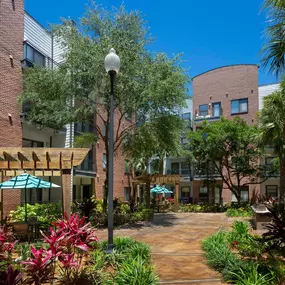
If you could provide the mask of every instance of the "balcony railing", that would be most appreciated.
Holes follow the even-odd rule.
[[[212,121],[217,121],[221,119],[221,112],[218,116],[210,115],[202,116],[196,115],[195,120],[194,118],[195,123],[205,121],[203,120]]]
[[[168,169],[167,172],[167,174],[172,174],[184,176],[190,176],[191,172],[190,169]]]
[[[167,171],[166,171],[168,175],[172,174],[172,175],[176,174],[174,175],[179,175],[180,173],[179,174],[179,169],[167,169]]]
[[[199,178],[215,177],[215,178],[220,176],[220,175],[217,169],[213,166],[212,166],[207,169],[208,168],[196,169],[194,171],[194,177]]]

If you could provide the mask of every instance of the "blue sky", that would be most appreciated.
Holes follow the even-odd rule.
[[[189,69],[189,73],[192,77],[213,68],[226,65],[245,63],[249,63],[260,64],[260,51],[263,41],[263,33],[265,25],[265,18],[264,13],[260,14],[260,7],[263,0],[241,0],[237,1],[221,0],[214,1],[210,0],[203,1],[191,0],[177,0],[173,1],[161,0],[125,0],[124,2],[128,10],[135,9],[140,10],[147,21],[155,40],[150,49],[155,52],[165,52],[170,56],[177,53],[183,52],[184,65]],[[25,9],[37,20],[46,27],[48,23],[58,23],[60,17],[70,17],[76,21],[82,16],[88,0],[43,0],[39,1],[31,0],[25,0]],[[269,75],[267,71],[259,68],[259,84],[266,84],[273,83],[277,81],[275,76]],[[115,0],[101,0],[96,2],[108,8],[120,5],[123,1]]]

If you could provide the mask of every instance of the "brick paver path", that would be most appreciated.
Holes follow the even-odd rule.
[[[220,275],[208,266],[203,256],[203,251],[201,247],[202,240],[214,233],[221,228],[228,228],[232,222],[222,213],[215,214],[207,213],[164,213],[156,214],[153,222],[151,223],[132,226],[128,226],[115,230],[114,236],[130,236],[139,241],[145,242],[151,246],[152,258],[156,271],[160,278],[160,284],[169,284],[173,285],[177,284],[206,285],[218,285],[222,284]],[[100,230],[98,234],[100,239],[107,239],[107,230]]]

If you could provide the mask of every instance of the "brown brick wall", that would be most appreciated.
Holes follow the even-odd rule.
[[[193,79],[193,102],[194,120],[195,118],[195,114],[199,109],[199,105],[217,102],[221,102],[223,116],[229,119],[231,119],[238,116],[246,120],[250,124],[256,123],[256,115],[258,111],[258,65],[236,65],[234,66],[222,67],[205,73],[198,76]],[[241,99],[244,98],[248,98],[248,114],[231,115],[231,100],[237,99]]]
[[[22,89],[22,81],[21,60],[23,57],[24,22],[24,5],[23,0],[15,0],[13,5],[13,1],[9,0],[2,0],[0,3],[0,146],[21,147],[22,143],[22,131],[20,119],[20,109],[17,101]],[[5,216],[20,203],[20,191],[16,190],[4,190],[4,216]],[[9,118],[9,114],[12,116]]]
[[[199,105],[212,103],[221,102],[222,114],[226,119],[232,119],[237,116],[238,116],[244,119],[250,124],[256,124],[256,115],[258,111],[258,65],[234,65],[218,68],[204,73],[198,76],[193,79],[193,116],[195,121],[195,116],[199,111]],[[237,99],[241,99],[244,98],[248,98],[248,114],[231,115],[231,100]],[[230,190],[226,189],[225,184],[222,195],[225,203],[231,201],[232,195]],[[258,194],[260,190],[260,185],[249,185],[249,195],[250,197],[255,190]],[[200,183],[195,182],[193,187],[194,195],[194,199],[199,197],[199,191]]]
[[[124,163],[125,157],[119,150],[115,155],[114,160],[114,192],[113,196],[119,198],[124,199],[124,187],[132,187],[132,180],[129,176],[124,174]],[[103,168],[103,154],[107,152],[105,152],[105,145],[102,139],[99,139],[95,148],[95,157],[96,155],[95,161],[96,165],[95,167],[97,175],[95,179],[95,184],[96,194],[98,198],[103,198],[103,188],[106,176],[106,172]],[[114,124],[114,136],[115,138],[118,125],[119,117],[119,113],[115,111]],[[97,124],[103,133],[104,128],[104,124],[98,115],[96,119],[97,120]],[[131,123],[127,120],[123,119],[120,130],[121,131]],[[105,116],[103,113],[102,115],[105,120]]]

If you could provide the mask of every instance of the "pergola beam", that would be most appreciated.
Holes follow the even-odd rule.
[[[86,148],[26,148],[0,147],[0,169],[4,176],[16,176],[26,172],[38,176],[62,176],[63,206],[63,211],[70,215],[71,209],[71,171],[74,166],[79,166],[83,161],[90,149]],[[4,205],[1,202],[1,208]],[[1,214],[3,211],[3,207],[2,209]]]
[[[178,211],[179,203],[179,183],[181,179],[181,175],[172,175],[152,174],[148,174],[137,177],[134,182],[134,183],[141,184],[146,184],[146,203],[148,208],[150,205],[150,184],[160,184],[175,185],[174,202],[174,211],[176,212]]]

